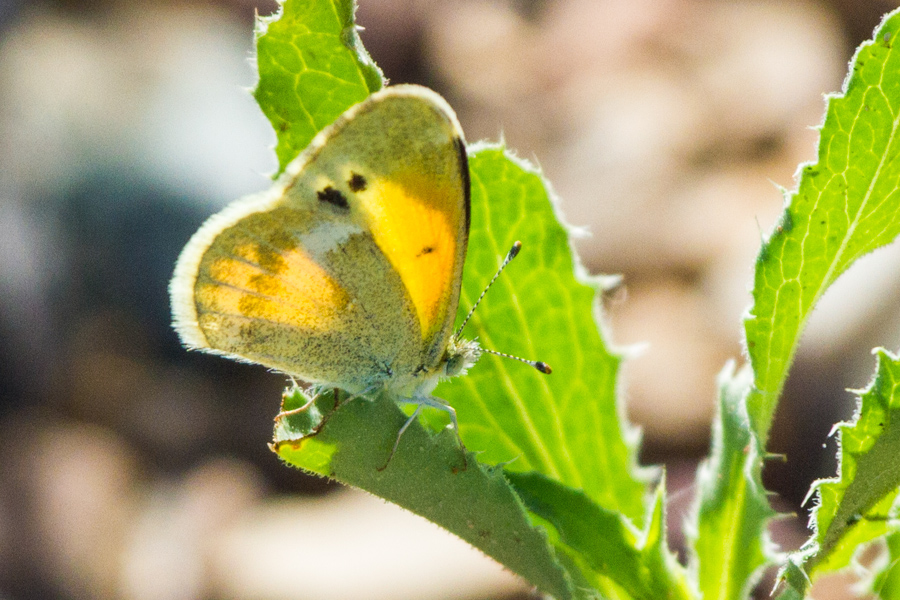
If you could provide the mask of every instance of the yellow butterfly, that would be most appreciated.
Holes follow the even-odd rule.
[[[396,440],[425,405],[447,411],[459,435],[455,410],[430,394],[440,379],[464,373],[481,356],[481,347],[453,332],[468,238],[470,211],[467,157],[461,128],[450,106],[437,94],[420,86],[398,85],[376,92],[325,128],[288,167],[269,191],[236,201],[208,220],[191,239],[178,259],[170,288],[174,326],[185,346],[272,368],[306,381],[359,394],[384,388],[400,401],[418,405]]]

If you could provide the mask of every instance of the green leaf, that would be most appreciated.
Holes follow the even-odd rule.
[[[643,522],[646,475],[637,471],[635,453],[637,434],[626,425],[616,398],[617,374],[621,358],[606,347],[598,327],[598,281],[587,278],[570,248],[567,229],[560,223],[546,183],[534,168],[497,146],[482,146],[471,154],[472,208],[471,229],[460,304],[459,321],[471,307],[515,240],[522,240],[522,251],[491,288],[463,334],[478,339],[483,347],[549,363],[555,371],[547,376],[520,362],[485,354],[466,376],[441,384],[435,393],[457,409],[463,439],[469,448],[480,452],[479,460],[494,464],[510,461],[506,470],[538,472],[574,488],[583,490],[603,508],[620,511],[637,523]]]
[[[900,600],[900,532],[894,532],[886,537],[886,553],[878,559],[880,564],[873,565],[872,569],[875,573],[872,579],[871,591],[881,600]]]
[[[659,485],[652,511],[643,530],[638,531],[618,513],[602,508],[584,493],[570,488],[538,473],[509,473],[508,478],[530,511],[548,523],[556,532],[555,539],[558,549],[568,554],[573,561],[583,563],[584,577],[602,590],[604,586],[603,579],[609,579],[635,599],[646,600],[689,598],[696,597],[690,590],[685,572],[667,548],[665,536],[664,485]]]
[[[745,322],[748,349],[755,376],[754,389],[748,399],[748,411],[764,446],[776,406],[801,333],[813,307],[831,283],[859,257],[891,242],[900,232],[900,134],[900,51],[894,49],[900,24],[900,15],[896,10],[885,18],[872,40],[863,44],[857,51],[842,95],[829,97],[816,163],[803,166],[797,191],[789,196],[781,219],[757,258],[751,315]]]
[[[752,382],[752,372],[747,367],[734,374],[734,364],[728,364],[719,377],[719,406],[713,429],[710,458],[699,467],[697,477],[697,494],[687,530],[691,551],[692,575],[705,600],[747,598],[761,575],[761,570],[776,559],[771,549],[766,527],[774,512],[770,507],[760,478],[761,464],[758,440],[752,432],[743,402]]]
[[[259,79],[254,96],[277,133],[276,153],[279,161],[278,175],[309,143],[320,130],[332,122],[347,109],[383,86],[382,73],[373,63],[360,42],[354,21],[355,3],[351,0],[279,0],[282,4],[280,12],[271,17],[257,20],[256,42]]]
[[[861,396],[861,401],[854,421],[838,425],[840,440],[838,478],[817,481],[812,488],[818,493],[818,504],[811,515],[811,525],[815,532],[810,540],[796,553],[791,556],[791,562],[804,570],[812,582],[820,575],[847,567],[859,546],[889,532],[891,509],[900,491],[900,411],[900,360],[882,349],[877,349],[877,365],[875,378]]]
[[[415,421],[406,431],[396,453],[388,464],[388,458],[399,429],[408,417],[385,394],[373,400],[358,398],[345,403],[336,410],[333,390],[319,395],[311,409],[278,420],[272,449],[289,464],[368,491],[410,510],[445,528],[524,577],[543,591],[559,599],[573,598],[572,585],[565,571],[556,559],[543,530],[532,525],[521,502],[504,478],[502,469],[481,465],[471,453],[465,461],[454,433],[448,429],[434,436]],[[292,410],[305,404],[307,399],[298,389],[285,396],[283,410]]]
[[[794,557],[788,557],[787,561],[778,574],[778,584],[785,583],[787,584],[778,597],[778,600],[802,600],[810,583],[808,576],[802,568],[795,562]]]

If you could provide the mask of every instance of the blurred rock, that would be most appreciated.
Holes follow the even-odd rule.
[[[79,319],[71,340],[71,351],[60,385],[65,387],[58,396],[66,399],[65,408],[74,416],[104,424],[127,434],[131,440],[166,464],[177,464],[198,455],[198,445],[209,444],[209,438],[226,427],[221,412],[222,397],[214,383],[187,370],[155,363],[146,342],[147,336],[140,324],[121,313],[101,312]]]
[[[390,84],[409,83],[429,84],[432,74],[424,60],[421,50],[423,24],[428,18],[430,7],[420,0],[373,0],[358,3],[356,16],[356,20],[361,28],[360,36],[367,50]]]
[[[122,557],[121,597],[127,600],[187,600],[210,597],[222,597],[215,593],[215,582],[209,578],[215,566],[213,558],[219,551],[223,535],[258,502],[263,493],[260,481],[252,468],[244,462],[226,459],[213,459],[189,472],[182,479],[168,482],[162,481],[149,489],[130,534]]]
[[[30,472],[22,478],[28,482],[29,513],[36,525],[38,555],[43,574],[53,581],[53,585],[70,597],[101,598],[115,598],[125,537],[135,516],[138,484],[140,477],[135,456],[124,442],[109,431],[90,425],[57,425],[41,426],[29,445],[19,449],[28,462],[17,466]]]
[[[524,593],[529,588],[522,581],[464,542],[433,524],[402,509],[359,491],[345,490],[324,499],[274,499],[246,514],[233,528],[220,534],[211,563],[218,597],[238,599],[300,600],[304,599],[331,600],[354,598],[404,600],[495,598]]]
[[[806,130],[821,121],[823,112],[822,91],[839,88],[844,69],[838,28],[819,8],[810,4],[673,2],[663,35],[632,51],[641,58],[608,71],[590,71],[571,88],[583,94],[591,81],[597,99],[592,110],[583,102],[584,112],[573,115],[573,123],[580,124],[567,143],[560,143],[542,163],[565,202],[568,216],[577,224],[587,224],[595,234],[594,243],[581,245],[587,264],[624,270],[628,274],[647,269],[656,270],[659,260],[685,253],[693,254],[692,261],[679,268],[702,269],[716,254],[694,254],[689,245],[703,242],[703,238],[664,240],[673,212],[694,215],[697,222],[705,225],[705,215],[686,194],[700,180],[742,164],[765,163],[767,177],[790,187],[797,157],[785,152],[795,134],[810,143],[801,159],[814,158],[813,135]],[[760,211],[782,204],[778,192],[756,196],[755,207]],[[731,237],[731,243],[757,248],[759,237]],[[745,212],[723,226],[730,232]],[[720,198],[725,211],[731,206],[731,197]]]
[[[611,330],[616,331],[617,344],[634,344],[623,367],[623,378],[627,383],[626,396],[628,413],[632,420],[643,427],[646,437],[657,444],[664,442],[668,448],[697,449],[708,434],[716,397],[715,378],[727,359],[739,350],[737,344],[729,346],[714,335],[706,319],[705,302],[701,295],[683,282],[671,279],[664,282],[656,280],[645,286],[632,284],[626,287],[627,298],[616,300],[610,307]]]
[[[275,168],[270,147],[275,137],[251,96],[240,87],[252,85],[254,76],[246,57],[252,47],[252,32],[239,27],[222,12],[196,3],[178,7],[149,2],[138,5],[116,1],[98,18],[73,19],[51,10],[35,11],[4,36],[0,50],[5,59],[0,67],[0,133],[0,157],[8,169],[3,179],[14,176],[21,185],[39,188],[44,194],[67,185],[103,165],[152,173],[159,186],[167,185],[216,205],[266,186],[263,174]]]

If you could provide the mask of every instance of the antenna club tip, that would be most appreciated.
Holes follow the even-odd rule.
[[[551,374],[552,370],[549,365],[540,361],[534,363],[535,368],[542,373],[547,374]]]
[[[520,252],[522,245],[521,241],[516,241],[513,245],[508,254],[509,259],[513,258]]]

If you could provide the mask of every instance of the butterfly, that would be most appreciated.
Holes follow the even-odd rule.
[[[483,352],[476,341],[463,339],[454,330],[470,223],[470,181],[463,133],[453,110],[437,93],[416,85],[396,85],[370,95],[320,132],[300,155],[289,164],[270,190],[234,202],[201,226],[181,252],[170,286],[174,328],[187,347],[265,366],[313,384],[344,390],[354,396],[383,389],[401,402],[418,405],[398,434],[391,457],[405,429],[426,405],[446,412],[459,436],[455,409],[430,394],[441,379],[466,373]],[[540,370],[544,363],[526,361]]]

